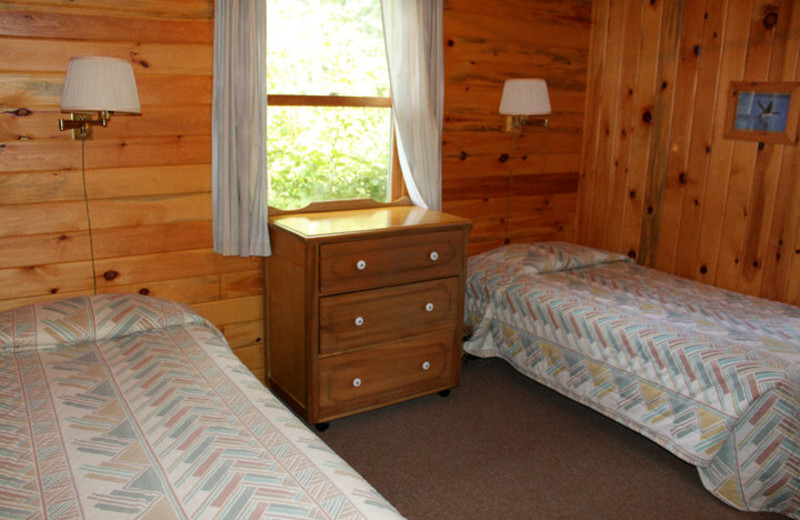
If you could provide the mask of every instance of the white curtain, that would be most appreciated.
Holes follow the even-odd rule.
[[[443,110],[443,39],[442,22],[443,0],[382,0],[383,22],[389,68],[395,127],[396,139],[400,162],[407,188],[414,204],[431,209],[441,210],[441,141]]]
[[[215,11],[212,129],[212,191],[214,247],[217,252],[225,255],[252,256],[269,256],[270,252],[267,221],[266,118],[266,0],[215,0]]]

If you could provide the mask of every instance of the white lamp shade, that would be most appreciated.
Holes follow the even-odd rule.
[[[133,69],[130,63],[121,59],[106,57],[87,56],[70,58],[60,106],[61,112],[97,112],[106,111],[114,113],[140,114],[141,110]]]
[[[545,80],[541,79],[510,79],[505,81],[499,111],[500,114],[507,115],[542,115],[551,113],[551,107]]]

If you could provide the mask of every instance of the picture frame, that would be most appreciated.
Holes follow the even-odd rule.
[[[800,117],[800,82],[732,82],[729,89],[729,98],[724,135],[725,138],[784,144],[796,144],[798,140],[798,121]]]

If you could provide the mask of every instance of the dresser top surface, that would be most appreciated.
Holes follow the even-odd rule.
[[[279,215],[270,219],[272,224],[307,238],[323,237],[368,232],[379,232],[420,228],[465,227],[472,225],[468,219],[411,205],[361,209]]]

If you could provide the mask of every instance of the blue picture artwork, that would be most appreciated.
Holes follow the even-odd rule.
[[[778,132],[784,132],[786,127],[791,95],[787,93],[778,93],[742,91],[739,93],[734,130],[740,130]]]

